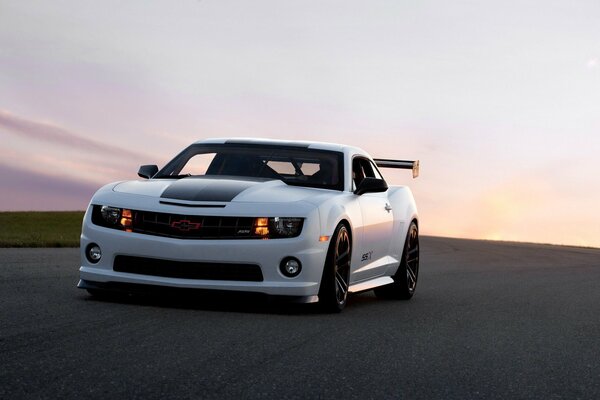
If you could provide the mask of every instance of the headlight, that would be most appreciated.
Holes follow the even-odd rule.
[[[94,205],[92,212],[92,222],[97,225],[105,227],[124,230],[130,232],[132,231],[133,219],[133,214],[132,210],[119,208],[110,206],[106,206]]]
[[[115,225],[118,223],[121,216],[121,210],[122,209],[113,207],[107,206],[102,206],[101,209],[101,215],[104,220],[105,221],[110,224]]]
[[[298,236],[301,231],[303,223],[303,218],[289,217],[260,217],[254,219],[254,227],[253,232],[254,236],[266,239],[273,238],[289,238]]]
[[[275,217],[269,219],[270,225],[277,234],[278,236],[287,237],[292,237],[297,236],[300,232],[303,222],[302,218],[291,218]]]

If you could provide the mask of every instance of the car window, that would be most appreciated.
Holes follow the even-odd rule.
[[[369,160],[365,158],[359,157],[355,157],[353,160],[353,178],[354,190],[358,187],[364,178],[367,177],[379,179],[383,179],[383,178],[373,163]]]
[[[293,163],[291,159],[287,161],[280,161],[268,160],[267,165],[279,174],[284,175],[297,176],[301,175],[305,176],[309,176],[317,173],[320,169],[320,164],[316,161],[307,161],[303,162],[295,160]]]
[[[155,175],[155,179],[174,178],[179,179],[188,177],[211,176],[221,176],[244,177],[266,179],[277,179],[291,185],[343,190],[344,181],[343,176],[343,156],[341,152],[294,147],[264,145],[195,144],[186,149],[170,162],[160,171]]]
[[[369,163],[371,167],[371,169],[373,173],[373,177],[379,179],[384,179],[377,168],[373,163],[373,162],[369,160]]]
[[[182,169],[180,173],[182,175],[205,175],[208,168],[215,156],[215,153],[206,153],[204,154],[198,154],[190,158],[187,162]]]

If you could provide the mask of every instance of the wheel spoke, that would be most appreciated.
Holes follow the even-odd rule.
[[[412,225],[409,235],[406,246],[406,256],[405,260],[407,281],[408,289],[412,291],[416,286],[417,278],[418,274],[419,256],[419,246],[418,231],[416,227]]]
[[[345,281],[343,276],[338,272],[336,272],[336,283],[341,291],[344,293],[348,292],[347,291],[347,284]]]
[[[416,283],[417,277],[415,272],[411,267],[407,265],[407,275],[413,285]],[[411,285],[410,285],[411,287],[413,286]]]
[[[347,249],[346,251],[345,251],[341,254],[337,254],[336,259],[336,264],[342,264],[341,261],[346,258],[347,258],[349,253]]]
[[[351,244],[348,232],[346,227],[342,225],[336,229],[337,231],[333,252],[333,257],[329,259],[329,274],[327,278],[326,295],[327,301],[334,301],[335,303],[331,305],[338,311],[344,307],[347,298],[350,278],[351,248]]]

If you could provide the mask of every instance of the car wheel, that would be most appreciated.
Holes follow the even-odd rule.
[[[403,254],[400,264],[396,273],[393,277],[394,283],[374,289],[377,297],[400,299],[410,299],[414,294],[417,284],[419,269],[419,241],[418,228],[414,220],[409,227],[404,247]]]
[[[319,301],[323,310],[330,312],[338,312],[342,311],[347,302],[350,273],[351,249],[351,244],[349,232],[345,225],[339,224],[334,232],[333,239],[330,244],[325,264],[319,292]]]

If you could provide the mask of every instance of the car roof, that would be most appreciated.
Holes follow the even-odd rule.
[[[359,154],[370,157],[368,153],[357,147],[333,143],[314,141],[276,140],[278,139],[252,138],[240,138],[235,137],[231,138],[211,138],[197,141],[196,144],[246,144],[269,145],[280,146],[297,147],[341,152],[352,155]]]

